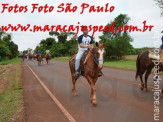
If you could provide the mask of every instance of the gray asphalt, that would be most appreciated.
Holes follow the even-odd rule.
[[[103,70],[104,76],[98,79],[96,86],[97,104],[95,108],[90,101],[90,87],[86,79],[82,77],[77,81],[76,86],[79,96],[74,97],[72,90],[72,85],[71,76],[68,63],[64,62],[55,61],[51,61],[48,65],[44,63],[40,66],[38,66],[36,61],[31,61],[25,60],[33,70],[44,83],[48,88],[56,97],[66,109],[74,118],[78,122],[154,122],[154,110],[153,103],[154,101],[152,88],[153,86],[153,74],[150,75],[148,82],[150,92],[141,91],[139,86],[140,80],[135,81],[135,71],[134,71],[104,67]],[[163,121],[163,99],[160,99],[160,103],[159,107],[160,111],[160,121]],[[163,86],[163,82],[161,82],[160,85],[161,89]],[[163,75],[159,76],[163,79]]]

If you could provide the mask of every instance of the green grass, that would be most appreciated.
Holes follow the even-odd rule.
[[[1,65],[2,65],[15,64],[20,63],[21,59],[19,58],[13,58],[15,59],[1,61],[0,64]]]
[[[138,56],[134,55],[129,55],[123,58],[126,58],[123,60],[116,60],[106,61],[104,62],[104,66],[107,66],[117,68],[132,69],[134,69],[135,71],[136,67],[136,57]],[[70,58],[71,57],[58,57],[54,58],[54,60],[68,62]]]
[[[126,57],[125,55],[125,60],[132,60],[136,61],[137,57],[137,55],[127,55]]]
[[[116,61],[106,61],[104,62],[104,66],[107,66],[117,68],[131,69],[134,69],[135,71],[136,67],[136,61],[132,60],[120,60]]]
[[[10,76],[7,77],[9,78],[7,78],[9,82],[8,83],[1,94],[0,95],[0,122],[4,122],[13,121],[18,118],[19,118],[18,114],[23,111],[23,105],[24,105],[22,93],[23,92],[22,88],[21,79],[21,68],[19,64],[17,67],[16,65],[16,71],[11,71]]]
[[[69,61],[70,57],[55,57],[54,60],[67,62]]]

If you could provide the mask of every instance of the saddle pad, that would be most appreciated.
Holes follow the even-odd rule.
[[[86,61],[89,50],[85,51],[81,59],[80,64],[80,65],[84,65]]]

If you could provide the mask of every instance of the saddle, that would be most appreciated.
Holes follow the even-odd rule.
[[[79,69],[82,76],[84,76],[85,72],[85,63],[87,59],[87,56],[89,52],[89,50],[88,50],[86,51],[85,51],[80,61],[80,64]]]
[[[84,76],[85,64],[86,60],[89,50],[85,51],[80,61],[80,64],[79,69],[80,75]],[[75,64],[76,55],[75,54],[71,60],[71,62]]]
[[[80,61],[79,71],[81,76],[85,76],[85,67],[86,69],[85,65],[89,51],[88,49],[87,51],[85,51]],[[75,60],[76,56],[75,54],[71,60],[75,65]],[[99,77],[103,76],[103,74],[100,70],[98,73],[99,73]],[[89,68],[90,71],[95,72],[97,71],[94,71],[90,69]]]

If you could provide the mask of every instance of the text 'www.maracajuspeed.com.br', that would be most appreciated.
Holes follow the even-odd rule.
[[[135,31],[140,32],[151,31],[154,26],[152,25],[146,25],[146,21],[143,22],[143,27],[141,28],[136,27],[138,26],[128,25],[123,26],[123,25],[116,26],[116,25],[113,21],[112,25],[108,26],[109,25],[102,26],[104,25],[90,25],[86,26],[80,25],[45,25],[41,26],[37,25],[33,25],[32,28],[30,24],[24,25],[19,24],[15,25],[10,24],[1,26],[2,31],[8,32],[7,31],[15,32],[20,31],[24,32],[28,31],[33,32],[48,32],[52,31],[63,32],[72,32],[76,33],[75,36],[77,35],[79,31],[83,31],[83,27],[86,27],[88,31],[92,31],[92,36],[93,36],[95,32],[104,32],[109,31],[113,33],[115,36],[115,34],[123,31],[123,32],[127,31],[129,32],[133,32]]]

